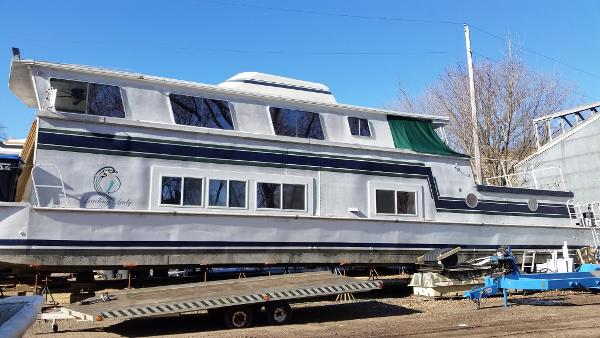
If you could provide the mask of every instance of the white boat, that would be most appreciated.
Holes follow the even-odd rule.
[[[9,87],[20,100],[37,113],[22,153],[24,168],[18,179],[15,201],[0,203],[0,262],[8,266],[54,269],[81,269],[132,266],[316,264],[386,264],[413,263],[414,256],[435,248],[460,246],[466,252],[490,251],[503,244],[518,249],[559,249],[566,239],[572,248],[591,244],[590,230],[570,224],[567,202],[574,195],[570,192],[476,185],[468,157],[454,152],[443,142],[443,127],[449,122],[446,117],[420,115],[340,104],[325,85],[259,73],[241,73],[216,86],[94,67],[16,59],[11,64]]]

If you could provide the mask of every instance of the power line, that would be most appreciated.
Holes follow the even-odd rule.
[[[544,58],[564,66],[572,69],[579,72],[593,77],[600,78],[600,75],[592,73],[577,67],[569,64],[557,59],[527,47],[522,47],[522,49],[528,52],[533,54]],[[473,25],[468,25],[476,30],[485,34],[501,41],[506,41],[506,39],[499,36],[495,34],[481,28]]]
[[[436,20],[416,19],[397,17],[375,16],[354,15],[339,13],[314,11],[279,7],[265,6],[224,1],[210,0],[208,2],[224,5],[260,9],[283,12],[299,13],[300,14],[350,18],[371,20],[390,21],[395,21],[415,23],[441,24],[454,25],[463,25],[463,22],[444,20]],[[530,48],[522,47],[523,50],[574,70],[593,77],[600,78],[600,75],[589,72],[585,70],[562,61]],[[470,27],[501,41],[505,41],[505,39],[480,27],[469,24]]]
[[[208,2],[224,5],[260,9],[283,12],[288,12],[301,14],[349,18],[370,20],[389,21],[397,21],[415,23],[441,24],[452,25],[463,25],[462,22],[438,20],[414,19],[397,17],[375,16],[370,16],[346,14],[341,13],[325,12],[278,7],[256,5],[243,3],[209,0]]]
[[[484,58],[494,63],[498,64],[500,62],[486,55],[473,51],[473,54]],[[593,98],[576,90],[573,90],[573,93],[581,96],[587,99],[591,100],[595,100],[595,98]]]

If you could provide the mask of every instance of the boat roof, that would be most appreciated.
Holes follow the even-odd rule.
[[[20,155],[25,142],[25,139],[7,139],[0,142],[0,158],[10,158],[10,156],[18,156]]]
[[[157,85],[170,85],[194,89],[207,90],[226,95],[228,94],[244,96],[250,98],[267,99],[312,105],[319,107],[351,112],[370,113],[400,116],[416,119],[430,121],[438,125],[444,125],[448,123],[449,118],[445,116],[420,114],[373,108],[338,103],[333,99],[321,99],[311,96],[309,100],[268,93],[250,89],[246,86],[235,85],[235,83],[248,84],[248,81],[256,81],[268,83],[279,83],[283,86],[289,85],[306,88],[326,94],[328,93],[333,97],[326,86],[321,84],[254,72],[247,72],[236,75],[219,85],[212,85],[195,82],[111,69],[81,65],[30,60],[12,59],[9,83],[9,88],[27,105],[32,108],[38,108],[36,95],[30,70],[34,66],[110,77],[129,80],[140,81]]]

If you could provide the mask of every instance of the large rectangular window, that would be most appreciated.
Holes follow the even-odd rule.
[[[381,214],[416,215],[416,193],[414,192],[399,191],[393,190],[382,190],[377,189],[375,193],[376,213]]]
[[[358,118],[354,117],[348,117],[348,122],[350,130],[352,135],[368,137],[372,136],[371,135],[371,134],[368,121],[367,119]]]
[[[324,140],[324,135],[319,114],[310,112],[295,110],[270,107],[270,112],[274,129],[276,135],[290,136],[295,137]]]
[[[161,204],[164,205],[193,206],[202,206],[202,192],[203,178],[183,177],[163,176],[161,180]]]
[[[290,184],[268,183],[259,183],[257,185],[257,208],[291,210],[306,210],[306,185]]]
[[[231,114],[229,102],[221,100],[175,94],[169,94],[175,124],[201,127],[221,129],[229,130],[233,130],[233,122]]]
[[[54,103],[54,109],[57,111],[84,114],[100,116],[124,118],[125,114],[120,87],[116,86],[61,79],[52,78],[50,81],[51,88],[56,91]]]
[[[246,181],[229,180],[211,179],[209,182],[209,206],[239,208],[246,208]]]

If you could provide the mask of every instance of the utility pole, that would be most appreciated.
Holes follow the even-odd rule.
[[[466,43],[467,59],[470,88],[470,97],[471,109],[473,146],[475,161],[475,179],[477,184],[482,184],[483,176],[482,178],[481,158],[479,145],[478,128],[475,95],[474,76],[472,58],[472,51],[470,43],[470,36],[468,24],[464,24],[464,28]]]

